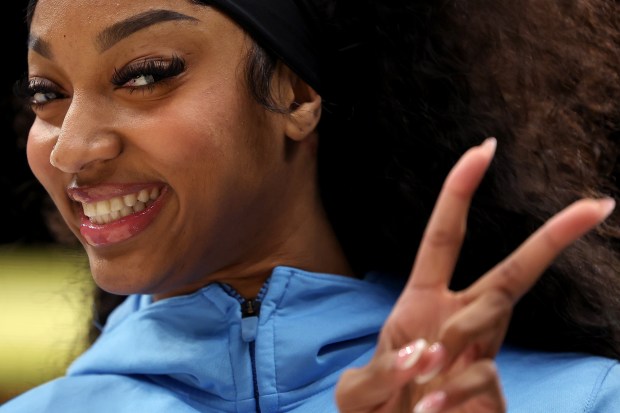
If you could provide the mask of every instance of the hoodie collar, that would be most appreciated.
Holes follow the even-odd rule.
[[[366,362],[374,348],[378,334],[399,293],[401,285],[392,278],[370,273],[361,279],[305,271],[290,267],[275,267],[263,292],[259,313],[250,320],[243,318],[239,299],[226,287],[220,284],[212,284],[192,294],[153,302],[149,295],[131,295],[113,313],[98,340],[67,370],[70,376],[93,374],[109,374],[145,377],[181,394],[197,399],[215,397],[229,401],[251,399],[254,395],[252,361],[256,367],[259,395],[267,397],[277,394],[281,404],[286,402],[287,394],[296,399],[333,386],[343,369]],[[244,335],[244,324],[254,324],[254,335]]]

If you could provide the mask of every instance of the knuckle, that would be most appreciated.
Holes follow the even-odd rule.
[[[440,335],[442,338],[447,337],[461,341],[469,337],[474,333],[474,329],[471,323],[457,322],[452,322],[444,327],[443,331]]]
[[[364,369],[364,373],[369,376],[376,377],[388,377],[391,370],[391,363],[388,363],[384,358],[380,357],[372,360]]]
[[[511,302],[517,298],[510,287],[511,286],[515,287],[520,285],[522,276],[524,273],[524,268],[516,259],[511,259],[506,261],[498,267],[499,275],[503,282],[497,290],[506,295]]]
[[[350,382],[349,378],[348,371],[345,371],[341,376],[335,388],[334,394],[335,400],[338,406],[342,406],[343,401],[344,401],[351,390]]]
[[[380,383],[387,385],[397,382],[397,376],[395,366],[396,360],[388,354],[385,354],[380,357],[375,358],[368,364],[364,367],[352,371],[367,382]]]
[[[340,379],[337,384],[335,391],[336,395],[342,395],[347,394],[351,387],[352,387],[352,383],[356,382],[359,374],[358,369],[347,369],[341,374]]]
[[[459,229],[449,230],[445,228],[441,229],[435,229],[429,232],[427,239],[428,244],[433,247],[456,247],[460,245],[465,233],[465,228],[461,226]]]
[[[496,363],[491,359],[484,359],[477,363],[476,368],[479,379],[478,388],[490,396],[495,411],[505,413],[507,410],[507,404],[504,396]]]
[[[553,251],[559,251],[565,247],[564,242],[558,238],[554,232],[549,230],[544,230],[541,235],[542,240],[547,246],[547,247]]]
[[[499,377],[497,367],[494,361],[489,359],[486,359],[479,362],[477,367],[477,371],[482,381],[487,384],[497,382]]]
[[[346,405],[352,395],[356,393],[362,386],[364,382],[364,374],[361,368],[351,368],[346,370],[342,373],[338,382],[335,388],[334,395],[337,404],[342,407]]]
[[[522,266],[516,259],[511,259],[506,261],[500,266],[499,271],[500,275],[504,278],[510,280],[517,280],[523,272]]]
[[[506,291],[502,289],[492,290],[486,293],[485,298],[489,306],[496,315],[497,316],[502,318],[511,314],[513,308],[514,302],[511,295]]]

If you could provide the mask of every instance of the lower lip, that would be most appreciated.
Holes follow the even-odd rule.
[[[81,223],[80,232],[89,245],[96,247],[108,246],[122,242],[138,235],[148,228],[158,215],[162,208],[167,190],[164,188],[160,196],[150,205],[143,211],[129,215],[111,223],[101,225],[92,223],[81,211]]]

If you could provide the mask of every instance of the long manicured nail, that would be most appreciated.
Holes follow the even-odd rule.
[[[446,399],[446,392],[439,391],[430,394],[426,396],[416,404],[413,413],[436,413],[440,411],[443,407],[445,403]]]
[[[496,138],[492,137],[489,137],[479,146],[492,154],[496,153],[495,152],[497,147],[497,142]]]
[[[422,339],[419,339],[411,344],[399,350],[397,357],[396,365],[398,369],[403,370],[407,370],[414,366],[417,363],[428,344],[426,340]]]
[[[438,373],[442,370],[445,356],[445,348],[439,343],[434,343],[426,351],[427,355],[430,359],[429,363],[415,378],[415,382],[418,384],[425,384],[427,383],[437,376]]]
[[[604,217],[607,218],[614,210],[616,206],[616,202],[613,198],[609,197],[608,198],[604,198],[600,200],[599,199],[599,204],[602,211],[604,211]]]

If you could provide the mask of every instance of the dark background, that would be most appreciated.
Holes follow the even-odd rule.
[[[23,106],[14,96],[13,87],[18,80],[24,77],[27,71],[27,30],[25,22],[25,14],[26,0],[12,0],[5,3],[4,9],[9,13],[3,16],[5,23],[3,30],[5,34],[5,47],[2,51],[3,60],[0,90],[0,195],[0,215],[4,224],[0,228],[0,244],[30,244],[49,243],[51,238],[44,222],[44,209],[47,202],[47,197],[41,186],[32,175],[27,164],[25,146],[25,135],[28,122],[27,111],[24,111]]]

